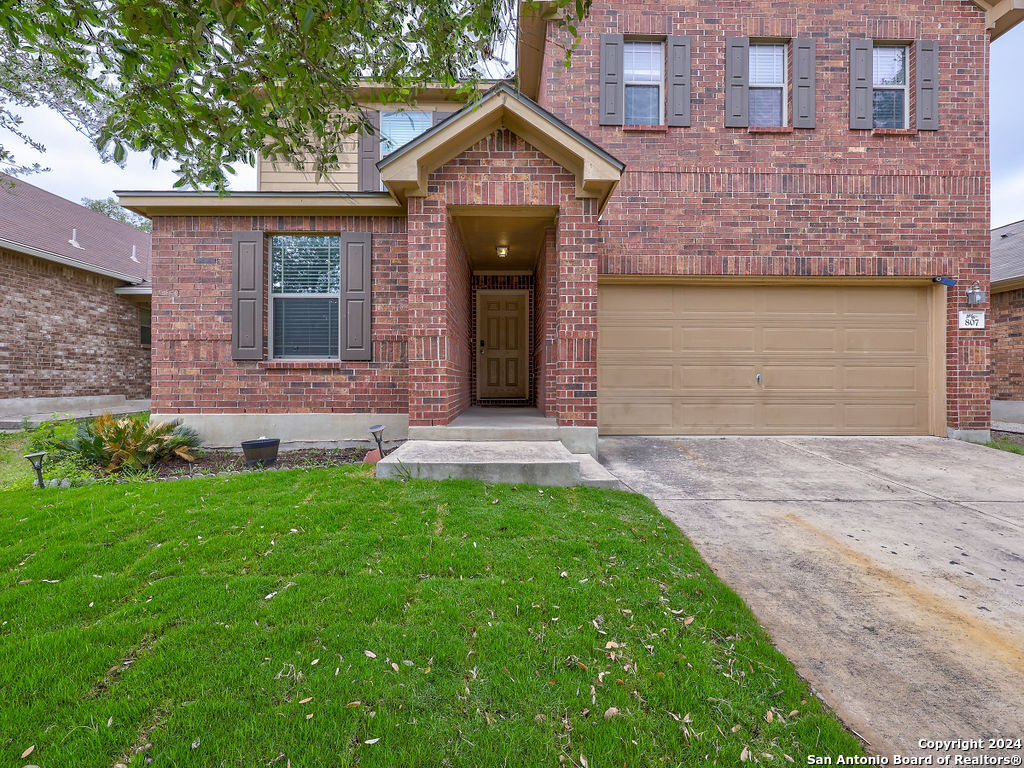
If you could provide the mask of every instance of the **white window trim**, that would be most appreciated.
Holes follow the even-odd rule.
[[[665,125],[666,97],[665,79],[666,75],[666,45],[664,40],[655,40],[639,38],[627,38],[623,41],[623,54],[626,46],[632,43],[658,44],[661,52],[660,81],[655,82],[644,80],[630,81],[626,75],[625,66],[623,66],[623,93],[622,97],[623,125],[641,127],[652,124],[626,122],[626,88],[632,85],[649,87],[655,84],[658,88],[659,94],[658,100],[659,108],[659,118],[656,125]]]
[[[873,43],[873,49],[882,48],[902,48],[905,52],[905,69],[903,85],[877,85],[872,81],[872,127],[875,128],[874,123],[873,95],[875,90],[900,90],[904,92],[904,112],[903,125],[895,130],[906,130],[910,125],[910,107],[911,53],[911,45],[903,44],[897,44]]]
[[[340,284],[338,293],[279,293],[273,291],[273,238],[278,237],[301,236],[340,236],[340,232],[294,232],[271,235],[268,251],[267,266],[268,304],[267,310],[268,322],[267,327],[268,345],[267,354],[268,360],[278,360],[298,362],[319,362],[341,360],[341,288]],[[315,357],[293,357],[289,356],[279,357],[274,356],[274,302],[275,298],[337,298],[339,302],[339,348],[337,356]]]
[[[760,41],[752,40],[749,44],[749,49],[757,46],[772,47],[781,47],[783,51],[782,81],[778,83],[754,83],[748,69],[748,116],[750,113],[749,92],[756,89],[766,90],[771,89],[781,90],[782,96],[782,121],[780,126],[761,126],[765,127],[789,127],[789,79],[790,57],[790,42]]]

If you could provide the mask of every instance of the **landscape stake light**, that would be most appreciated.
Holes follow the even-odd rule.
[[[382,442],[382,435],[385,429],[384,425],[378,425],[370,426],[369,431],[376,441],[381,459],[384,456]]]
[[[984,291],[982,290],[979,282],[975,281],[971,287],[966,290],[966,303],[971,306],[976,306],[984,303],[985,299]]]
[[[24,456],[31,464],[37,475],[39,489],[41,489],[45,487],[41,471],[43,459],[48,453],[44,451],[30,454]]]

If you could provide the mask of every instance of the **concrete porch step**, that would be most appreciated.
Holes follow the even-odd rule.
[[[555,441],[523,441],[409,440],[376,464],[378,477],[396,479],[411,478],[436,480],[457,479],[475,479],[492,483],[526,483],[547,486],[573,487],[583,484],[599,487],[618,487],[618,481],[588,454],[572,454],[562,443]],[[587,470],[580,469],[585,463]]]

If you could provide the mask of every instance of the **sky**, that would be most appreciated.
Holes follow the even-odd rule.
[[[76,202],[83,197],[102,198],[111,196],[114,190],[169,190],[176,179],[171,163],[162,163],[154,170],[146,153],[132,153],[123,169],[112,163],[103,163],[86,138],[76,132],[53,112],[40,108],[22,112],[27,132],[46,146],[46,154],[40,155],[21,146],[12,136],[0,135],[0,142],[13,149],[20,163],[37,162],[54,170],[28,177],[29,182]],[[1024,23],[991,44],[991,145],[992,167],[992,226],[996,227],[1024,219]],[[250,167],[238,167],[230,188],[237,190],[253,190],[256,184],[255,170]]]

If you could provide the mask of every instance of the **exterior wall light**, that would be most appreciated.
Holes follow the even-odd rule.
[[[385,429],[384,425],[377,424],[379,425],[370,426],[369,431],[375,440],[377,444],[380,457],[383,458],[384,454],[382,443],[382,435]]]
[[[507,258],[509,251],[509,247],[506,245],[498,245],[496,248],[496,254],[499,259],[503,259]]]
[[[976,306],[985,303],[985,292],[982,290],[979,282],[975,281],[971,287],[967,289],[965,296],[966,296],[966,303],[970,306]]]
[[[37,475],[38,485],[40,489],[45,487],[41,471],[43,459],[48,453],[44,451],[30,454],[24,456],[31,464]]]

